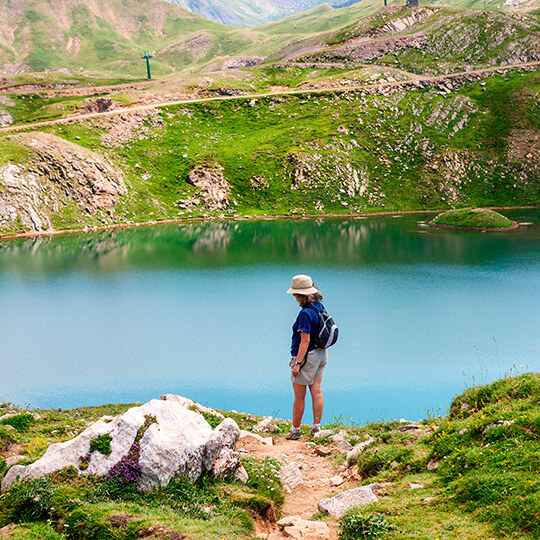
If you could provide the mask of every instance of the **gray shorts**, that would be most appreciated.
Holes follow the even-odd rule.
[[[301,367],[300,372],[296,377],[291,374],[291,381],[296,384],[309,386],[313,383],[316,377],[322,377],[327,361],[327,349],[315,349],[307,353],[307,359],[305,358]],[[289,364],[292,370],[296,362],[296,356],[291,356]]]

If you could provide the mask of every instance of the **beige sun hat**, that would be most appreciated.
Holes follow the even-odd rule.
[[[315,288],[311,277],[307,275],[297,275],[292,278],[291,287],[287,291],[288,294],[293,294],[310,295],[319,291]]]

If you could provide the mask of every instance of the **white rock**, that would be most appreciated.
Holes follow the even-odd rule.
[[[318,432],[314,435],[314,438],[322,438],[327,436],[331,436],[335,434],[335,431],[333,430],[325,429],[327,430],[322,430]]]
[[[337,444],[338,443],[341,441],[346,440],[346,433],[344,430],[340,430],[338,433],[330,437],[330,438],[333,442]]]
[[[424,488],[424,484],[420,483],[410,483],[410,488],[411,490]]]
[[[349,451],[347,453],[347,460],[349,461],[355,458],[361,453],[365,450],[366,447],[372,444],[375,440],[376,439],[371,438],[367,440],[357,444]]]
[[[330,479],[330,484],[335,487],[339,486],[339,485],[343,484],[344,480],[341,476],[337,475]]]
[[[246,470],[243,466],[239,466],[241,467],[238,467],[234,475],[234,480],[240,483],[245,484],[249,481],[249,476]]]
[[[328,514],[339,518],[343,516],[348,509],[358,506],[362,506],[377,501],[378,499],[373,492],[372,485],[355,488],[344,492],[343,492],[333,497],[324,499],[318,502],[318,507],[319,511],[324,512]]]
[[[6,466],[9,467],[26,458],[25,457],[25,456],[20,455],[16,455],[14,456],[8,457],[5,461]]]
[[[295,462],[291,462],[291,463],[285,466],[280,469],[279,474],[282,484],[292,490],[298,486],[303,484],[303,478],[300,470],[298,466]]]
[[[185,407],[173,400],[152,400],[146,404],[132,408],[108,423],[97,421],[72,440],[51,445],[40,459],[27,466],[13,466],[7,473],[2,482],[2,490],[9,488],[17,479],[41,477],[68,466],[79,467],[81,457],[89,453],[91,440],[100,435],[108,434],[111,438],[111,454],[106,456],[97,451],[91,453],[87,469],[80,472],[84,474],[104,475],[130,451],[139,430],[149,416],[156,421],[148,427],[140,441],[140,452],[139,463],[141,470],[140,489],[147,489],[167,485],[174,477],[183,476],[193,480],[197,479],[205,469],[211,471],[218,456],[229,465],[235,458],[229,453],[219,456],[224,447],[231,450],[239,435],[239,430],[233,420],[227,419],[213,431],[202,415]]]
[[[353,448],[351,444],[346,440],[341,440],[336,446],[340,453],[344,453],[346,454],[350,452]]]
[[[213,409],[202,405],[190,399],[183,396],[172,394],[166,394],[162,395],[160,399],[166,401],[173,401],[178,403],[188,409],[206,413],[210,414],[219,418],[224,419],[224,415]]]
[[[234,473],[240,466],[240,459],[239,454],[232,449],[227,447],[223,447],[213,462],[212,475],[217,478],[224,478]]]
[[[321,521],[313,521],[305,520],[298,516],[291,516],[282,519],[277,522],[278,527],[282,530],[283,536],[291,538],[317,540],[326,540],[330,538],[330,530],[327,524]],[[281,537],[275,536],[276,539]]]
[[[265,432],[271,432],[276,430],[276,425],[275,420],[271,417],[265,417],[256,424],[253,428],[254,431]]]
[[[206,443],[204,458],[204,465],[208,471],[213,469],[215,459],[223,448],[233,449],[240,436],[240,430],[235,421],[229,418],[226,418],[217,426]]]
[[[245,430],[240,430],[240,440],[245,440],[249,442],[253,441],[264,445],[273,446],[273,441],[272,437],[264,437],[258,434],[250,432]]]

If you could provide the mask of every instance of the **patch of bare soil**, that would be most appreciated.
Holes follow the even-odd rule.
[[[284,464],[297,463],[303,478],[303,485],[299,485],[290,492],[285,494],[285,499],[282,509],[282,516],[298,516],[309,521],[318,511],[318,502],[323,499],[340,491],[354,487],[352,480],[346,480],[339,488],[333,487],[330,480],[339,473],[330,458],[318,456],[315,452],[315,444],[302,441],[289,441],[284,437],[274,438],[274,446],[258,443],[252,439],[238,441],[237,447],[246,451],[249,455],[259,459],[273,458]],[[270,534],[272,539],[289,538],[278,531],[267,522],[256,521],[256,534],[265,539]],[[337,521],[327,520],[330,531],[329,540],[334,540],[338,539],[337,526]]]
[[[15,528],[15,525],[11,524],[8,525],[1,528],[0,529],[0,538],[8,538],[12,535],[11,534]]]

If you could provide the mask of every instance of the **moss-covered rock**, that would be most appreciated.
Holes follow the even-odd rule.
[[[436,226],[449,228],[475,230],[499,230],[516,228],[518,226],[516,222],[510,220],[504,216],[493,210],[484,208],[465,208],[461,209],[452,210],[439,214],[431,223]]]

